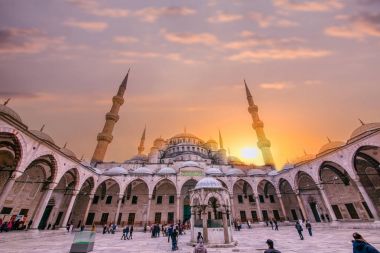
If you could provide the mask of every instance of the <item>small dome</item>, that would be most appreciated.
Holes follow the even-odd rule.
[[[315,159],[316,156],[313,154],[304,154],[304,155],[291,160],[292,165],[293,164],[296,164],[308,161]]]
[[[103,175],[110,176],[124,175],[128,174],[127,170],[125,168],[121,167],[114,167],[110,169],[109,169],[105,171],[104,171]]]
[[[233,168],[231,169],[229,169],[226,174],[226,176],[244,176],[245,174],[241,169]]]
[[[354,141],[359,137],[363,136],[364,134],[369,133],[373,131],[378,130],[380,129],[380,123],[368,123],[366,124],[362,124],[361,126],[354,130],[350,137],[349,141],[348,141],[349,143]]]
[[[190,133],[182,133],[178,134],[172,137],[173,138],[190,138],[199,139],[198,137]]]
[[[142,154],[138,155],[140,154],[136,155],[129,160],[136,161],[147,161],[148,159],[148,157],[144,154]]]
[[[65,147],[61,148],[60,151],[64,153],[66,155],[72,158],[76,158],[76,156],[74,152],[69,149]]]
[[[31,130],[29,131],[40,139],[44,141],[51,142],[49,143],[55,144],[54,140],[47,134],[41,131],[37,130]]]
[[[0,114],[4,114],[8,116],[17,121],[22,123],[22,120],[20,116],[13,110],[9,107],[5,105],[1,104],[0,107]]]
[[[288,163],[284,164],[284,166],[282,168],[283,172],[285,170],[289,170],[294,168],[294,164],[290,163]]]
[[[199,167],[199,164],[197,162],[191,161],[187,161],[185,162],[180,166],[183,167]]]
[[[268,172],[269,177],[270,176],[273,176],[278,175],[278,171],[274,170],[272,170]]]
[[[210,177],[206,177],[202,179],[196,184],[195,189],[223,189],[223,187],[221,183],[217,180],[214,178]]]
[[[153,146],[157,148],[162,148],[165,144],[165,140],[163,138],[159,137],[160,138],[155,139],[153,143]]]
[[[266,172],[262,170],[258,169],[250,169],[247,173],[248,176],[262,175],[266,175]]]
[[[165,168],[161,168],[157,173],[159,175],[175,175],[176,173],[176,172],[173,168],[167,167],[163,167]]]
[[[147,167],[140,167],[136,169],[131,173],[135,174],[146,175],[151,175],[154,173]]]
[[[243,164],[243,162],[238,158],[234,156],[229,156],[228,159],[228,163],[231,164],[235,164],[240,165],[238,164]]]
[[[205,172],[206,175],[215,176],[222,176],[223,174],[219,168],[211,167],[212,168],[208,168]]]
[[[329,141],[329,142],[321,147],[318,153],[318,155],[321,155],[325,153],[336,149],[345,145],[345,143],[340,141]]]

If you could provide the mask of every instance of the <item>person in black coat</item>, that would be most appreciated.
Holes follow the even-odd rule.
[[[304,240],[303,234],[302,233],[303,229],[299,222],[297,221],[295,225],[295,227],[299,235],[301,240]]]
[[[379,251],[370,244],[364,240],[364,238],[358,233],[353,233],[353,236],[354,240],[352,241],[353,247],[353,253],[380,253]]]
[[[308,221],[310,220],[306,220],[306,225],[305,225],[308,231],[310,236],[312,236],[312,227],[310,222]]]

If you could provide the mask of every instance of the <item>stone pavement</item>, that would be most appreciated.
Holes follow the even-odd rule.
[[[367,241],[374,245],[376,248],[380,249],[380,230],[357,229],[315,228],[313,237],[311,237],[304,231],[305,240],[301,241],[295,229],[291,226],[280,227],[280,231],[273,231],[269,228],[265,227],[254,228],[249,230],[245,229],[234,233],[234,239],[238,241],[238,246],[234,248],[216,249],[208,249],[208,253],[243,252],[263,252],[266,247],[265,241],[269,238],[275,242],[275,248],[279,249],[282,253],[293,252],[330,253],[334,252],[339,253],[343,253],[352,252],[351,240],[351,236],[354,231],[361,233]],[[73,234],[61,230],[59,231],[26,231],[4,233],[0,233],[0,252],[13,253],[19,253],[23,252],[34,253],[40,253],[44,252],[53,253],[68,253],[73,239]],[[96,239],[94,253],[125,252],[152,252],[157,253],[166,252],[170,252],[170,245],[167,241],[167,238],[150,238],[149,233],[135,232],[133,241],[127,240],[120,241],[121,234],[120,232],[114,235],[108,234],[104,235],[100,233],[96,234]],[[189,233],[180,237],[179,248],[179,252],[192,252],[193,248],[186,245],[190,238]]]

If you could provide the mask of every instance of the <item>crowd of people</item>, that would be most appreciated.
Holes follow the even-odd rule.
[[[21,217],[13,216],[7,221],[4,221],[1,217],[0,220],[0,232],[8,232],[14,230],[26,230],[31,227],[32,222],[31,219],[27,225],[26,221],[27,217],[25,216]]]

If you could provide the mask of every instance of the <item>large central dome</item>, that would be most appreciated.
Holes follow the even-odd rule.
[[[223,188],[223,187],[220,181],[219,181],[214,178],[210,177],[206,177],[202,179],[196,184],[195,189],[200,189],[204,188],[211,189],[219,189]]]

